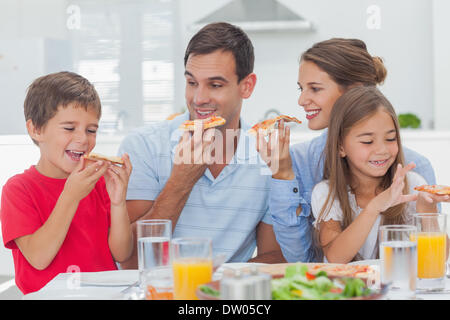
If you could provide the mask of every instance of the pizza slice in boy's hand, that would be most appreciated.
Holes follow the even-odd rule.
[[[274,118],[265,120],[256,124],[251,128],[248,131],[249,134],[256,135],[258,131],[263,131],[261,132],[265,135],[269,135],[270,131],[274,129],[276,123],[283,119],[286,122],[295,122],[301,124],[302,122],[296,118],[285,115],[281,115]]]
[[[115,156],[107,156],[96,153],[92,153],[92,152],[87,155],[83,155],[86,160],[97,161],[101,160],[102,161],[108,161],[114,164],[124,164],[122,158]]]
[[[206,129],[224,125],[227,121],[225,119],[219,116],[213,116],[202,120],[203,124],[203,129]],[[194,131],[194,120],[187,120],[181,124],[179,128],[179,129],[187,131]]]
[[[450,195],[450,186],[438,185],[422,185],[414,188],[414,190],[419,191],[427,192],[432,194],[441,195]]]

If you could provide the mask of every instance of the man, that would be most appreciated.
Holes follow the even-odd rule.
[[[261,172],[262,164],[258,163],[253,140],[249,143],[249,138],[245,133],[249,127],[239,119],[243,100],[250,97],[256,84],[256,76],[253,72],[254,56],[251,42],[245,33],[235,26],[225,23],[215,23],[203,27],[189,42],[185,55],[186,100],[188,112],[171,120],[137,129],[128,135],[121,144],[118,154],[129,153],[133,168],[127,196],[127,205],[131,222],[146,219],[171,219],[173,228],[173,237],[208,237],[213,239],[213,255],[225,254],[227,262],[244,262],[248,261],[272,263],[285,262],[273,232],[271,218],[268,208],[268,198],[270,175],[265,175]],[[203,130],[200,120],[213,115],[224,117],[227,123],[217,129]],[[190,119],[196,122],[194,133],[184,132],[178,128],[184,121]],[[122,268],[137,268],[137,253],[135,249],[132,259],[122,264]],[[256,247],[258,256],[251,259]]]

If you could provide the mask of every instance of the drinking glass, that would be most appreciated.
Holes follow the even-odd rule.
[[[381,265],[380,271],[381,283],[385,285],[390,285],[390,289],[387,295],[388,299],[415,299],[417,272],[417,242],[415,236],[417,229],[414,225],[385,225],[380,227],[379,234],[379,246]]]
[[[172,249],[173,261],[172,266],[173,270],[174,288],[174,299],[179,300],[198,300],[195,292],[198,286],[210,282],[212,278],[213,263],[212,258],[212,241],[208,238],[177,238],[172,240],[171,245]]]
[[[418,282],[417,289],[420,291],[437,291],[445,289],[446,260],[446,244],[447,240],[446,225],[446,214],[440,213],[418,213],[413,215],[414,223],[417,228],[418,267]]]
[[[155,293],[170,292],[173,287],[170,250],[170,243],[172,231],[171,221],[162,219],[153,219],[151,220],[141,220],[137,221],[138,262],[139,273],[140,288],[147,298],[157,299],[158,296],[162,298],[170,296],[165,294],[159,295]],[[148,293],[154,293],[153,295],[149,296]]]

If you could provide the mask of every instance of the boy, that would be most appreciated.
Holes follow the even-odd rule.
[[[83,158],[84,154],[89,154],[96,144],[96,133],[101,112],[101,105],[97,92],[91,83],[79,75],[69,72],[59,72],[38,78],[29,86],[24,105],[24,109],[28,133],[40,150],[40,159],[36,165],[9,179],[3,188],[1,203],[1,221],[4,244],[6,248],[12,249],[15,268],[15,277],[18,288],[25,294],[38,290],[58,274],[74,268],[83,272],[91,272],[117,269],[115,262],[127,260],[132,251],[132,234],[125,202],[126,191],[132,167],[128,155],[122,157],[124,163],[122,167],[113,165],[107,161],[90,162]]]

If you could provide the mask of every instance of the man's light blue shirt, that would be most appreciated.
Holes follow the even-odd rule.
[[[285,259],[289,262],[307,262],[318,261],[319,257],[316,257],[312,241],[313,237],[313,228],[312,223],[314,219],[311,213],[311,194],[314,186],[323,179],[324,150],[327,138],[327,128],[321,135],[309,141],[293,145],[289,148],[296,180],[282,180],[272,179],[269,205],[273,221],[273,226],[276,238],[281,247]],[[414,171],[424,177],[428,184],[436,184],[434,171],[428,159],[413,150],[403,147],[406,164],[412,162],[416,164]],[[295,211],[300,203],[303,209],[298,217]]]
[[[176,224],[173,234],[173,238],[182,237],[208,237],[212,239],[213,245],[213,255],[225,254],[228,262],[247,262],[252,256],[256,247],[256,228],[260,222],[272,224],[268,202],[271,176],[269,170],[256,151],[255,138],[246,133],[249,128],[241,119],[241,130],[236,151],[230,162],[215,179],[208,168],[194,186]],[[175,149],[183,132],[178,129],[181,123],[190,118],[189,114],[185,113],[170,121],[166,121],[136,129],[129,133],[123,141],[119,149],[119,154],[128,153],[133,166],[127,193],[127,200],[149,200],[154,201],[164,187],[171,174],[175,153]]]

